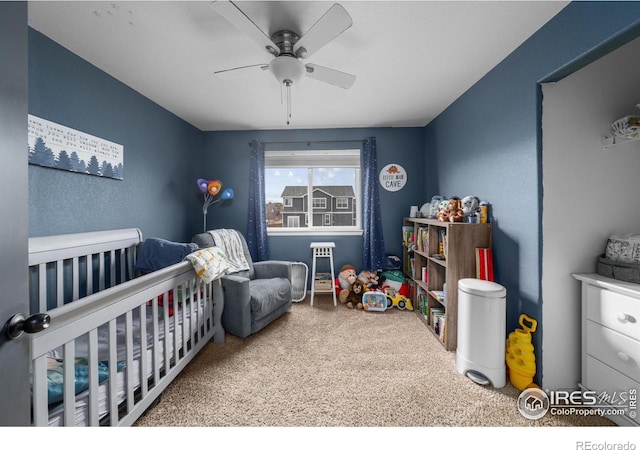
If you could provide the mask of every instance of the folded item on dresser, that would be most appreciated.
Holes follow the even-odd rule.
[[[200,249],[186,256],[186,258],[192,263],[194,270],[200,279],[207,283],[208,283],[221,277],[226,273],[229,268],[229,264],[227,256],[224,250],[220,247],[207,247],[209,248]]]
[[[152,237],[147,239],[143,242],[134,267],[137,270],[148,273],[164,268],[183,261],[188,254],[198,249],[197,244],[191,243],[180,243]]]

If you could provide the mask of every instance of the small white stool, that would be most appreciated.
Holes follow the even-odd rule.
[[[312,275],[313,275],[311,287],[311,292],[310,305],[313,306],[314,296],[316,292],[320,293],[321,292],[326,293],[331,292],[333,295],[334,308],[337,304],[336,293],[334,284],[335,280],[333,256],[333,249],[335,246],[335,242],[313,242],[309,245],[313,252],[312,271]],[[329,258],[331,277],[331,289],[315,290],[315,281],[317,262],[317,258]]]

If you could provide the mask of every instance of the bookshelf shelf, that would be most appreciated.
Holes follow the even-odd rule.
[[[425,324],[435,335],[449,352],[457,349],[457,287],[459,278],[476,278],[476,269],[475,248],[491,248],[491,224],[478,224],[441,222],[435,219],[415,218],[405,218],[403,225],[403,250],[405,276],[411,280],[414,310]]]

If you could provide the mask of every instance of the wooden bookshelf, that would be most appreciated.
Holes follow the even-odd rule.
[[[457,309],[458,279],[476,277],[475,256],[475,248],[491,248],[492,242],[491,223],[479,224],[441,222],[435,219],[415,218],[405,218],[403,225],[403,265],[406,277],[410,278],[412,300],[415,311],[430,330],[434,332],[447,351],[455,351],[457,347]],[[444,313],[444,319],[433,320],[431,312],[440,310]],[[444,328],[436,331],[434,322],[441,322]],[[423,279],[423,269],[426,269],[427,277]],[[446,295],[443,299],[441,294],[445,289],[446,284]],[[408,237],[412,226],[413,235]]]

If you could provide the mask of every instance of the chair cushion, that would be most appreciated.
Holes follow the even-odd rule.
[[[282,278],[273,278],[269,279],[255,279],[250,281],[251,309],[254,321],[258,320],[267,315],[279,307],[291,301],[291,285],[288,279]]]

